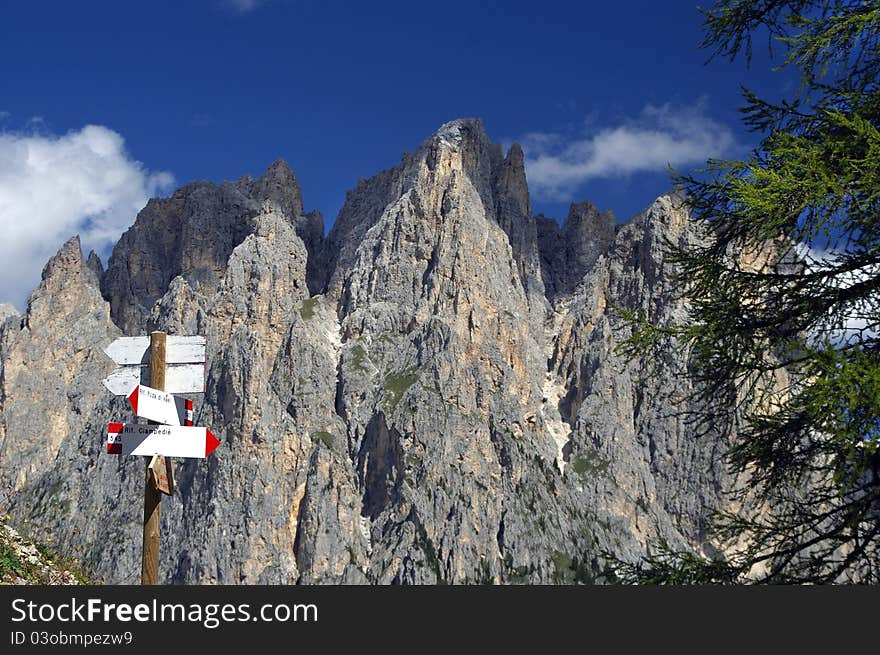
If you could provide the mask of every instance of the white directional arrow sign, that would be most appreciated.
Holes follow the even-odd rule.
[[[136,415],[166,425],[177,426],[181,425],[181,417],[184,413],[185,399],[177,398],[170,393],[139,384],[129,395],[128,399]]]
[[[174,365],[168,364],[165,370],[165,385],[167,393],[203,393],[205,389],[205,369],[204,364]],[[142,377],[147,378],[147,367],[133,366],[117,367],[108,377],[101,381],[112,394],[128,396],[133,390],[135,386],[141,384]]]
[[[150,336],[138,336],[136,337],[120,337],[104,348],[104,352],[118,365],[148,365],[149,361]],[[206,338],[202,336],[190,336],[168,335],[166,339],[166,364],[204,363],[206,354]]]
[[[202,336],[186,336],[168,335],[166,341],[165,392],[170,393],[203,393],[205,388],[206,339]],[[150,338],[146,336],[137,337],[120,337],[107,346],[104,351],[118,366],[102,383],[114,395],[130,395],[136,386],[148,377]]]
[[[128,425],[120,423],[109,423],[107,437],[107,454],[154,456],[163,455],[167,457],[204,458],[214,451],[220,442],[209,429],[204,427],[155,425]]]

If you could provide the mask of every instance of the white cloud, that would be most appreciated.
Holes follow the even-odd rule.
[[[526,157],[526,169],[529,186],[537,195],[558,200],[570,199],[578,186],[590,180],[643,172],[664,172],[669,164],[676,167],[704,163],[709,157],[724,157],[737,149],[731,130],[707,116],[704,101],[698,101],[694,106],[680,106],[669,103],[659,106],[648,104],[636,119],[623,121],[620,125],[598,128],[594,124],[589,135],[571,139],[559,134],[531,133],[524,136],[521,141]]]
[[[844,308],[837,306],[830,310],[826,319],[817,326],[813,335],[819,342],[827,338],[836,343],[847,343],[867,339],[876,338],[878,325],[877,303],[875,298],[871,297],[848,305]],[[832,271],[844,263],[845,253],[832,248],[815,247],[799,242],[794,249],[810,273]],[[837,273],[830,277],[827,282],[830,287],[838,289],[845,289],[880,276],[880,266],[873,262],[844,273]]]
[[[126,153],[123,137],[106,127],[90,125],[62,136],[0,132],[0,291],[0,302],[11,302],[22,310],[29,292],[38,284],[43,266],[67,238],[79,233],[84,249],[107,250],[131,223],[149,198],[170,187],[174,180],[168,172],[150,172]]]

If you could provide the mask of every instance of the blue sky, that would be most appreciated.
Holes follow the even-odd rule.
[[[328,228],[355,182],[392,165],[448,119],[479,116],[493,141],[524,143],[534,211],[564,219],[569,202],[587,199],[625,220],[671,186],[663,166],[670,160],[686,169],[709,156],[741,156],[756,139],[739,125],[740,83],[771,97],[791,88],[790,76],[770,72],[764,45],[759,44],[751,67],[718,59],[706,65],[707,53],[697,47],[703,33],[695,2],[353,2],[293,0],[180,0],[176,2],[46,2],[6,3],[0,22],[0,222],[9,237],[0,249],[0,298],[21,308],[45,261],[71,233],[82,232],[85,245],[106,252],[146,199],[198,178],[219,181],[262,172],[276,157],[286,159],[302,183],[306,210],[320,209]]]

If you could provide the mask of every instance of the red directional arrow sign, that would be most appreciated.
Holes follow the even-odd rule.
[[[209,429],[203,427],[156,425],[128,425],[121,423],[108,423],[107,454],[153,456],[151,455],[163,455],[167,457],[205,458],[216,449],[220,442]]]

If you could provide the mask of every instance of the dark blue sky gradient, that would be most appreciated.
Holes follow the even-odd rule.
[[[553,132],[577,136],[589,116],[594,126],[614,125],[637,115],[646,104],[706,102],[708,116],[729,126],[743,146],[755,141],[739,124],[740,83],[772,96],[791,86],[790,76],[770,73],[763,42],[757,45],[752,67],[720,60],[704,65],[708,52],[697,49],[702,33],[701,18],[693,2],[407,2],[269,1],[244,14],[219,0],[172,2],[17,2],[4,5],[0,22],[0,111],[9,113],[0,125],[4,130],[44,130],[58,135],[90,123],[104,125],[124,136],[130,154],[152,170],[169,170],[181,185],[195,179],[224,180],[261,172],[278,156],[288,161],[302,183],[306,209],[320,209],[328,226],[359,177],[367,177],[394,164],[444,122],[458,117],[481,116],[492,140],[510,142],[530,132]],[[568,200],[588,199],[626,219],[669,187],[668,176],[661,172],[590,180],[564,201],[533,198],[533,209],[564,219]],[[41,125],[27,122],[41,116]]]

